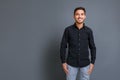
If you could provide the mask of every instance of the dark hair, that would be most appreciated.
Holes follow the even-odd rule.
[[[86,15],[86,11],[84,7],[78,7],[74,9],[74,14],[75,16],[75,12],[78,10],[83,10]]]

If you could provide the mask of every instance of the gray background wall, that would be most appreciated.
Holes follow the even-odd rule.
[[[120,36],[119,38],[120,30],[120,15],[119,17],[120,11],[120,4],[119,6],[120,1],[118,0],[0,0],[0,80],[65,80],[65,75],[61,67],[61,63],[59,57],[59,50],[60,42],[63,32],[64,28],[74,23],[73,17],[73,11],[75,7],[81,6],[85,7],[87,11],[87,15],[86,24],[87,25],[92,28],[95,37],[95,41],[97,49],[97,58],[94,71],[92,75],[91,76],[91,80],[118,80],[120,75],[120,69],[119,71],[120,65],[119,63],[120,59],[119,60],[120,52]]]

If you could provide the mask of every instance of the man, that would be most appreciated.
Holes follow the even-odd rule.
[[[77,79],[75,78],[79,78],[77,80],[86,80],[90,80],[90,74],[91,74],[93,70],[96,57],[96,49],[94,41],[93,34],[92,30],[88,27],[86,26],[84,22],[86,18],[86,11],[84,7],[77,7],[76,9],[75,7],[74,13],[74,17],[75,23],[73,25],[69,26],[66,28],[65,29],[62,39],[60,49],[60,56],[62,64],[63,69],[66,74],[66,79],[69,80],[75,80]],[[66,49],[68,46],[68,53],[66,56]],[[80,74],[78,75],[78,73],[79,71]],[[89,53],[89,51],[90,52],[90,56]],[[77,77],[77,76],[77,75],[79,76]],[[90,51],[89,50],[90,48]]]

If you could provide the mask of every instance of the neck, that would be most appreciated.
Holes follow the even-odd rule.
[[[83,23],[76,23],[76,26],[79,28],[77,29],[81,29],[83,27]]]

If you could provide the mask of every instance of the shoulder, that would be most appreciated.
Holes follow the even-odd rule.
[[[65,27],[65,31],[68,31],[73,28],[74,25],[70,25],[70,26]]]
[[[85,29],[88,33],[92,33],[92,29],[90,27],[86,26],[85,25]]]

